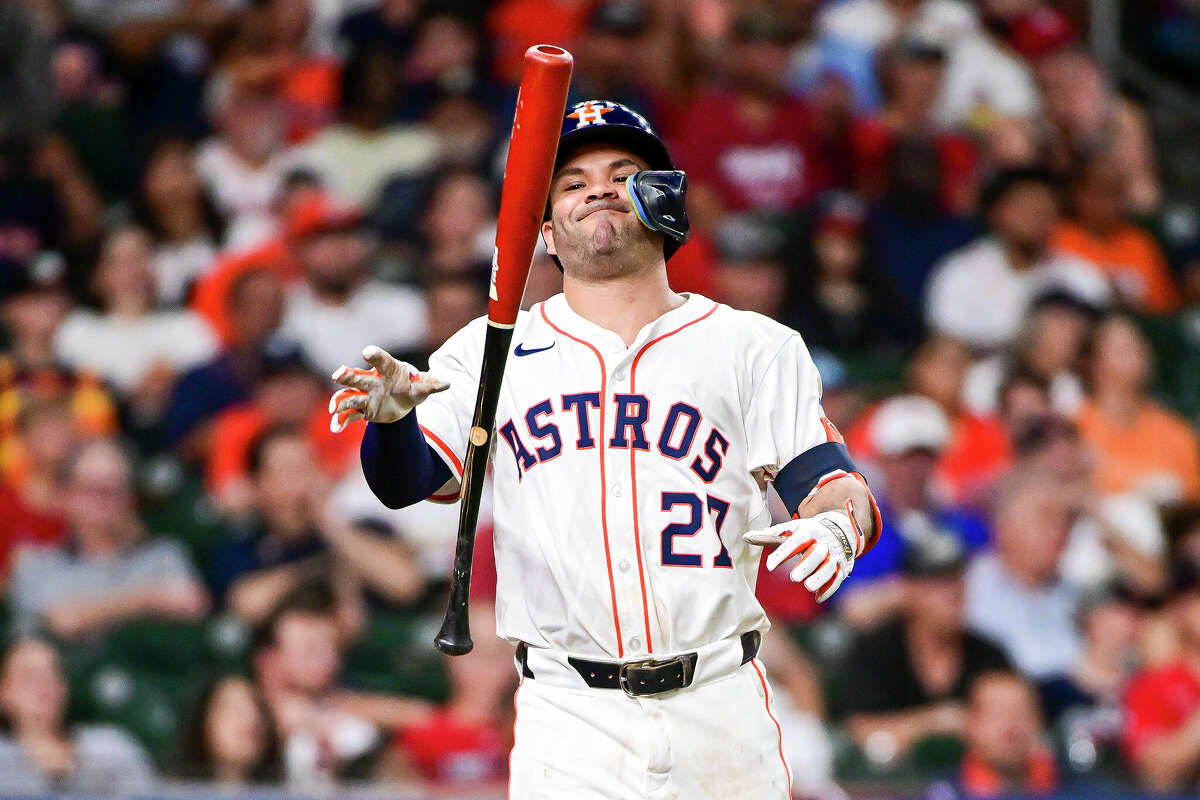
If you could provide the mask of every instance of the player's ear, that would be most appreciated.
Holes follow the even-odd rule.
[[[552,223],[549,219],[542,223],[541,231],[543,240],[549,255],[557,255],[554,243],[552,228]]]

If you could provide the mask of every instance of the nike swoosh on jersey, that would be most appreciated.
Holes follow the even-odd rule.
[[[521,343],[514,350],[514,356],[521,357],[544,351],[554,347],[554,342],[550,345],[545,347],[533,349],[525,349]]]

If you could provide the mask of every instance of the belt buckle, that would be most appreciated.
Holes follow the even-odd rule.
[[[668,666],[678,663],[682,665],[683,673],[683,682],[685,686],[689,683],[691,668],[691,661],[686,656],[682,655],[663,660],[647,659],[622,663],[618,671],[618,680],[620,688],[627,696],[636,697],[660,693],[656,691],[649,691],[638,694],[629,684],[627,670],[631,668],[654,668]]]

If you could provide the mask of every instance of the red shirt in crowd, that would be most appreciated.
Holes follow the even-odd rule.
[[[442,710],[433,714],[420,724],[407,728],[397,735],[395,744],[408,755],[415,768],[424,779],[436,783],[486,783],[504,780],[507,775],[508,749],[499,726],[493,723],[462,720],[448,711]]]
[[[1145,671],[1133,679],[1125,695],[1126,724],[1124,734],[1124,747],[1129,760],[1136,761],[1140,756],[1142,748],[1155,739],[1173,733],[1185,724],[1192,715],[1200,711],[1200,675],[1184,661],[1177,661]]]
[[[816,157],[817,148],[810,121],[812,113],[806,104],[795,98],[781,98],[765,118],[752,120],[742,111],[736,94],[714,91],[701,94],[689,102],[678,104],[669,126],[670,150],[677,165],[686,171],[694,184],[708,186],[717,190],[726,208],[732,210],[793,210],[808,202],[827,182],[821,159]]]
[[[897,132],[880,117],[858,117],[851,125],[849,133],[854,172],[858,189],[869,199],[876,199],[884,194],[890,170],[891,153],[898,140]],[[974,143],[966,137],[948,133],[933,136],[933,144],[937,151],[941,168],[941,200],[943,208],[958,213],[967,212],[974,199],[974,189],[979,160]]]
[[[17,546],[32,544],[55,544],[61,542],[66,536],[66,523],[62,517],[41,512],[29,507],[14,489],[4,484],[0,484],[0,577],[7,573],[12,554]]]

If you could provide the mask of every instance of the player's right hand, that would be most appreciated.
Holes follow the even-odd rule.
[[[333,380],[344,387],[332,395],[328,408],[331,415],[330,428],[333,433],[341,432],[353,421],[365,419],[371,422],[388,423],[397,421],[432,394],[450,388],[448,383],[427,373],[420,372],[410,365],[396,359],[379,347],[372,345],[363,350],[363,357],[373,369],[353,368],[343,365],[332,376]]]

